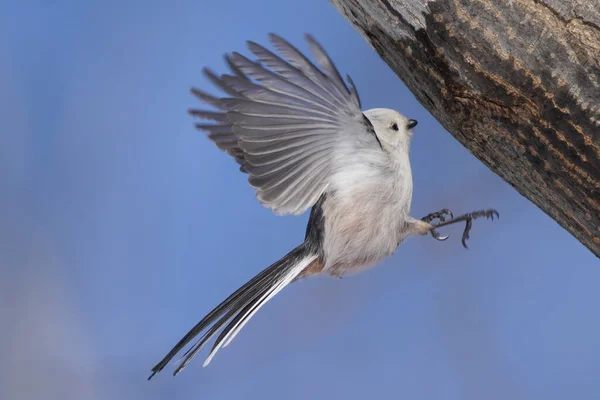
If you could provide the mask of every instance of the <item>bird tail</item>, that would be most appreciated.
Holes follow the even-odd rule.
[[[176,376],[218,331],[222,327],[227,324],[217,338],[209,355],[203,365],[208,365],[218,350],[222,347],[226,347],[255,313],[267,302],[286,286],[297,278],[318,256],[309,250],[307,245],[302,244],[264,270],[232,294],[208,314],[185,335],[163,359],[152,369],[152,373],[148,380],[163,369],[181,349],[189,343],[199,334],[204,331],[202,335],[194,344],[181,358],[183,360],[174,372]]]

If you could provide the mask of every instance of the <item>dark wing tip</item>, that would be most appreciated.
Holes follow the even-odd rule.
[[[305,39],[309,44],[309,45],[317,47],[331,62],[331,59],[327,53],[324,48],[320,43],[313,35],[309,33],[305,33],[304,35]]]
[[[305,40],[306,40],[310,42],[317,43],[318,43],[317,41],[312,34],[308,33],[306,33],[304,34]]]
[[[272,53],[270,51],[260,44],[256,42],[252,41],[247,41],[247,46],[250,51],[254,54],[258,56],[257,52],[260,52],[264,51],[270,53]]]
[[[207,67],[204,67],[202,70],[202,74],[203,72],[204,76],[212,80],[214,78],[218,78],[218,76],[214,71]]]
[[[301,54],[292,44],[279,35],[276,34],[271,32],[268,35],[270,43],[275,47],[275,48],[280,49],[282,45],[285,49],[286,48],[296,51]]]
[[[221,104],[221,99],[202,90],[195,87],[190,88],[190,93],[203,102],[210,105],[214,106],[218,108],[222,108]]]
[[[236,64],[233,60],[232,58],[235,54],[239,55],[239,53],[235,52],[231,52],[233,53],[227,53],[224,55],[224,59],[226,63],[232,72],[238,77],[243,79],[248,80],[248,78]]]
[[[285,41],[282,37],[277,34],[273,32],[269,32],[268,35],[269,40],[280,40]]]

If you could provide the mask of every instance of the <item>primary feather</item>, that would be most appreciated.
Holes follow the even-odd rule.
[[[194,88],[193,93],[205,103],[221,110],[216,112],[193,109],[189,112],[196,117],[216,121],[215,125],[197,124],[198,129],[205,130],[218,147],[233,156],[249,176],[248,181],[256,191],[258,201],[278,214],[301,214],[314,204],[327,187],[334,170],[334,158],[324,156],[334,153],[356,134],[376,141],[360,108],[360,101],[353,84],[348,88],[334,64],[320,45],[309,35],[307,40],[321,70],[289,43],[277,35],[271,34],[270,39],[283,58],[255,42],[248,42],[249,49],[258,59],[254,61],[238,53],[233,53],[225,59],[234,74],[218,76],[211,72],[205,72],[211,81],[229,96],[221,99]]]

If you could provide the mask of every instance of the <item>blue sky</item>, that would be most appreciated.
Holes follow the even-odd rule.
[[[594,399],[599,397],[600,323],[598,316],[600,269],[598,259],[542,212],[480,163],[431,117],[360,35],[325,0],[281,1],[107,1],[7,1],[0,5],[0,145],[0,179],[4,188],[0,196],[1,338],[0,397],[10,399],[229,399],[383,398],[438,399]],[[212,90],[200,72],[203,66],[223,70],[223,52],[246,51],[245,39],[266,43],[268,32],[277,32],[305,51],[303,33],[310,32],[323,44],[342,72],[353,76],[365,108],[394,108],[419,121],[411,151],[414,179],[413,215],[418,216],[447,207],[458,213],[491,206],[501,211],[499,222],[475,221],[468,252],[459,245],[460,227],[449,228],[452,238],[440,244],[429,237],[409,239],[392,257],[370,271],[343,279],[317,278],[288,287],[257,314],[230,346],[220,352],[208,368],[201,368],[203,354],[175,379],[171,367],[147,383],[150,369],[193,324],[240,285],[302,241],[307,217],[278,217],[260,206],[235,163],[195,130],[186,109],[197,104],[188,91],[191,86]]]

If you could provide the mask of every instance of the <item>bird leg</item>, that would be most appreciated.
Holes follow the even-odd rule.
[[[446,216],[448,216],[452,219],[454,217],[452,212],[448,209],[442,209],[442,210],[429,214],[421,219],[422,221],[430,223],[432,220],[437,219],[441,223],[446,222]],[[449,235],[444,236],[440,236],[438,232],[434,229],[431,229],[430,233],[434,239],[441,241],[448,239]]]
[[[466,241],[469,237],[469,233],[472,227],[472,222],[473,220],[481,217],[485,217],[492,220],[496,217],[499,218],[499,214],[496,210],[492,209],[488,209],[486,210],[481,210],[462,215],[451,219],[446,221],[440,219],[440,222],[436,224],[432,224],[433,228],[432,227],[431,232],[433,237],[439,240],[445,240],[447,237],[443,239],[439,238],[439,234],[434,230],[438,228],[456,223],[465,221],[466,223],[461,242],[465,248],[467,248]]]

